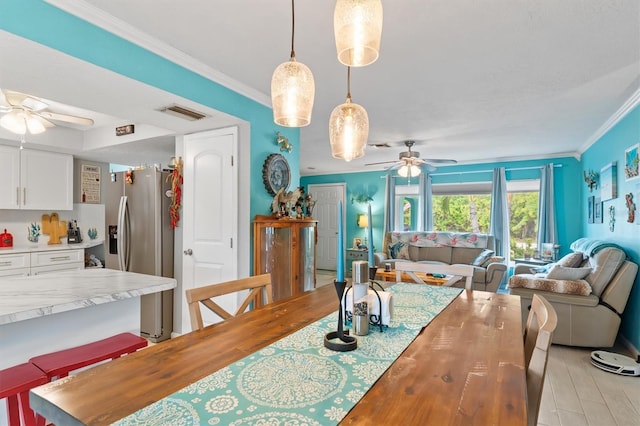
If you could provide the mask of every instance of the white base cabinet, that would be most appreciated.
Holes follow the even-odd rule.
[[[7,166],[0,169],[0,209],[58,210],[73,210],[73,156],[66,154],[27,149],[20,150],[19,147],[0,145],[0,163]]]
[[[56,250],[20,253],[0,254],[0,278],[7,277],[38,275],[49,273],[71,270],[77,270],[84,269],[84,249],[70,249],[66,250]]]

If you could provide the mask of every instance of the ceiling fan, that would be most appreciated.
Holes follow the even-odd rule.
[[[447,159],[424,159],[420,158],[420,153],[416,151],[411,151],[416,141],[410,140],[406,140],[403,144],[407,147],[407,151],[400,152],[399,156],[399,160],[371,163],[365,164],[365,166],[395,163],[387,168],[387,170],[393,170],[398,169],[398,174],[403,177],[414,177],[419,175],[423,169],[428,172],[436,171],[434,164],[456,164],[457,160]]]
[[[56,122],[73,124],[81,126],[90,126],[95,123],[92,119],[69,114],[60,113],[49,110],[50,105],[44,100],[28,94],[0,89],[0,113],[5,113],[0,119],[0,126],[16,134],[25,135],[27,131],[31,134],[36,134],[44,132],[49,127],[54,127]]]

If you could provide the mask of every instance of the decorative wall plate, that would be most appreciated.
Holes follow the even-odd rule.
[[[281,189],[287,190],[290,183],[290,169],[287,160],[280,154],[270,154],[265,161],[263,167],[263,181],[267,190],[271,195],[275,195]]]

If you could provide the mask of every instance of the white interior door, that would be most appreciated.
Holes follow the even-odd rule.
[[[237,153],[237,128],[228,128],[184,136],[184,151],[185,155],[183,192],[184,198],[181,226],[183,226],[183,290],[235,279],[238,275],[237,257],[238,237],[238,175],[236,163]],[[237,297],[230,296],[219,303],[230,310],[237,306]],[[203,319],[207,324],[220,321],[219,317],[203,309]],[[189,324],[188,311],[183,291],[183,323]],[[189,331],[191,327],[187,326],[183,331]]]
[[[337,218],[337,212],[338,202],[342,200],[343,210],[345,205],[345,184],[309,184],[308,191],[316,201],[316,205],[314,209],[314,217],[318,220],[317,233],[318,232],[316,265],[317,269],[336,270],[337,252],[337,233],[338,229]]]

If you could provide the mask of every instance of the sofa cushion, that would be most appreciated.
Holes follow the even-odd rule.
[[[592,269],[592,272],[585,278],[589,283],[593,289],[593,293],[599,297],[620,267],[626,259],[626,254],[622,250],[611,247],[606,247],[593,255],[589,258],[589,262]]]
[[[481,266],[490,258],[494,255],[494,251],[493,250],[485,249],[479,254],[475,257],[471,263],[471,265],[476,266]]]
[[[488,243],[489,237],[487,234],[455,232],[438,231],[436,232],[412,232],[411,244],[420,247],[440,247],[445,246],[454,247],[477,248],[486,248]]]
[[[547,279],[566,280],[581,280],[587,276],[591,271],[591,267],[579,268],[563,267],[556,263],[550,270],[546,276]]]
[[[450,264],[452,263],[452,247],[417,247],[413,245],[409,247],[409,255],[413,261],[427,260]]]
[[[584,257],[583,253],[579,252],[574,252],[569,254],[568,254],[558,261],[557,265],[568,268],[574,268],[579,267],[583,263]]]
[[[392,259],[401,259],[410,260],[409,251],[408,253],[409,245],[402,241],[398,241],[393,244],[389,245],[389,257]]]
[[[591,294],[592,289],[588,282],[584,280],[565,280],[541,278],[526,274],[512,276],[509,280],[508,286],[511,288],[516,288],[520,287],[525,288],[557,293],[587,296]]]
[[[451,255],[451,264],[472,264],[473,260],[485,249],[479,248],[467,248],[453,247]]]

